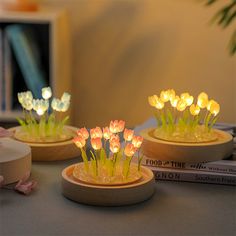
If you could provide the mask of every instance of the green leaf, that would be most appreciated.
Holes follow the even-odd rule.
[[[21,120],[23,119],[17,118],[16,119],[21,126],[26,126],[26,125],[25,121]]]

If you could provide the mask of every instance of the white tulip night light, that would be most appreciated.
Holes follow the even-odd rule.
[[[140,166],[142,158],[139,154],[139,150],[141,146],[143,139],[141,136],[135,136],[133,130],[127,129],[125,127],[125,122],[116,120],[115,121],[111,121],[109,126],[102,129],[98,127],[91,129],[89,133],[86,128],[82,128],[77,131],[77,135],[74,139],[74,142],[81,151],[83,161],[83,165],[79,164],[74,168],[73,174],[74,178],[78,179],[85,182],[95,183],[107,185],[121,183],[127,183],[135,181],[141,178]],[[86,152],[86,147],[91,143],[90,158],[89,158]],[[132,164],[131,162],[133,158],[137,158],[137,164]],[[120,139],[124,137],[124,142],[122,145]]]
[[[208,95],[204,92],[200,93],[196,99],[187,92],[183,93],[178,96],[173,89],[168,89],[161,92],[159,96],[155,95],[148,97],[148,101],[151,106],[155,108],[155,116],[157,123],[157,127],[154,133],[155,137],[161,139],[170,141],[185,142],[201,142],[212,141],[217,138],[212,128],[217,120],[220,109],[220,105],[213,99],[209,100]]]
[[[64,119],[62,113],[66,112],[69,108],[70,104],[70,94],[65,92],[60,99],[56,98],[52,98],[52,91],[50,87],[42,88],[42,99],[35,99],[30,91],[18,93],[18,100],[21,105],[23,109],[24,119],[18,119],[18,121],[21,126],[21,132],[18,132],[16,136],[20,139],[29,142],[56,142],[68,139],[72,137],[68,129],[64,129],[64,127],[69,118],[67,115]],[[36,116],[32,113],[36,112]]]

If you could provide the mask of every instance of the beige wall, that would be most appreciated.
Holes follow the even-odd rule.
[[[156,93],[165,88],[174,88],[179,92],[189,91],[195,95],[204,90],[212,97],[219,101],[222,107],[220,121],[236,123],[236,57],[230,58],[227,51],[227,45],[232,27],[224,32],[216,26],[208,25],[217,7],[206,8],[198,1],[190,0],[53,0],[40,1],[55,6],[67,6],[71,16],[73,57],[73,75],[74,123],[79,126],[105,125],[110,119],[125,119],[130,126],[142,122],[152,115],[152,110],[147,103],[147,96]]]

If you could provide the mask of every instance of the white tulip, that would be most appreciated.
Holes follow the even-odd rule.
[[[47,99],[51,98],[52,94],[52,91],[50,87],[44,87],[46,88],[42,88],[42,97],[47,100]]]

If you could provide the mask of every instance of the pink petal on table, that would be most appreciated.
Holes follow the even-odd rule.
[[[4,177],[0,175],[0,187],[1,189],[4,185]]]
[[[16,186],[16,187],[23,184],[29,179],[30,175],[30,171],[27,171],[24,175],[18,182]]]
[[[37,182],[33,180],[31,181],[26,182],[23,184],[19,184],[19,183],[15,186],[15,190],[23,194],[28,195],[36,188],[37,184]]]
[[[0,138],[7,137],[11,137],[13,135],[12,132],[9,131],[1,127],[0,128]]]

